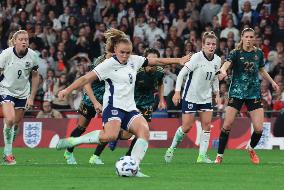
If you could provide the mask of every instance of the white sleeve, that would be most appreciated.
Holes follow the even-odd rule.
[[[100,81],[104,80],[108,78],[109,78],[109,74],[111,73],[112,69],[112,65],[111,60],[112,58],[105,60],[94,68],[92,71],[95,72]]]
[[[184,66],[179,73],[177,77],[175,91],[181,91],[181,89],[184,77],[188,74],[189,71],[187,67],[185,66]]]
[[[201,60],[198,60],[198,55],[196,54],[194,54],[189,61],[185,63],[185,66],[188,70],[193,72],[197,67],[198,66],[198,62]]]
[[[147,66],[148,64],[148,59],[142,56],[135,55],[131,55],[131,57],[134,63],[135,63],[135,67],[137,71],[143,66]]]
[[[5,68],[7,57],[6,59],[7,55],[7,50],[3,50],[1,54],[0,55],[0,68],[3,69]]]
[[[33,62],[33,70],[36,70],[34,71],[38,70],[40,59],[38,54],[34,52],[32,56],[33,56],[33,60],[32,58]]]

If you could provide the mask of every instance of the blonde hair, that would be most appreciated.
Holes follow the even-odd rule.
[[[128,36],[123,32],[119,30],[112,28],[104,32],[104,36],[106,40],[106,52],[114,53],[114,49],[117,44],[122,43],[128,43],[132,44]]]
[[[205,32],[202,37],[202,44],[204,44],[206,39],[208,38],[212,39],[216,39],[217,41],[217,37],[213,31],[209,31],[211,32]]]
[[[255,33],[254,29],[250,28],[244,28],[241,33],[241,37],[247,32],[254,32]],[[243,45],[242,38],[238,44],[237,44],[235,49],[238,50],[242,50],[243,49]]]
[[[10,39],[8,45],[9,43],[9,47],[13,47],[15,45],[14,42],[15,38],[16,39],[19,34],[27,34],[29,33],[25,30],[19,30],[15,32]]]

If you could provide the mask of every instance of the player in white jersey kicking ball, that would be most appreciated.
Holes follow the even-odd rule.
[[[3,134],[5,146],[4,147],[4,154],[3,156],[4,164],[11,165],[16,164],[16,160],[12,153],[12,144],[16,136],[18,130],[18,126],[19,122],[23,119],[25,109],[27,109],[33,105],[34,98],[37,90],[39,81],[38,66],[38,56],[33,50],[28,48],[29,44],[29,37],[27,31],[23,30],[18,30],[12,37],[10,41],[10,47],[4,50],[0,55],[1,82],[0,83],[0,101],[2,105],[4,120]],[[32,77],[32,87],[30,90],[30,84],[29,80],[30,74]]]
[[[137,109],[134,99],[134,90],[137,72],[141,67],[145,67],[148,65],[179,63],[184,63],[189,60],[190,56],[186,56],[182,58],[147,58],[135,55],[131,55],[132,51],[132,44],[129,38],[121,31],[114,29],[110,29],[105,32],[107,50],[109,45],[114,47],[114,54],[112,58],[107,59],[93,69],[94,70],[81,77],[65,89],[59,92],[58,96],[61,98],[65,97],[74,90],[97,79],[106,81],[105,91],[103,101],[103,116],[104,130],[96,130],[79,137],[72,137],[60,140],[57,145],[57,149],[63,149],[79,145],[85,143],[91,144],[92,143],[99,144],[102,142],[108,142],[117,140],[121,128],[130,132],[136,136],[137,140],[131,153],[132,157],[139,163],[141,162],[148,148],[149,132],[149,128],[146,120]],[[139,177],[148,177],[139,171],[136,176]]]
[[[214,53],[216,49],[217,38],[213,32],[205,32],[202,38],[202,51],[195,53],[191,58],[189,62],[187,62],[178,75],[176,84],[175,93],[173,97],[173,101],[176,106],[179,103],[181,98],[180,93],[183,79],[187,74],[187,78],[184,89],[182,100],[182,125],[177,130],[171,145],[168,149],[164,157],[166,162],[171,162],[177,145],[181,142],[184,136],[192,127],[195,121],[195,115],[197,111],[199,113],[202,129],[200,140],[199,155],[197,159],[197,163],[213,163],[207,156],[207,152],[210,136],[210,129],[213,110],[212,107],[212,87],[216,97],[216,102],[220,103],[219,90],[219,81],[217,75],[215,75],[219,70],[221,63],[221,58]]]

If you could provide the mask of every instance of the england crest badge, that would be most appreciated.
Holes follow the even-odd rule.
[[[32,148],[36,147],[40,143],[42,134],[42,122],[24,122],[23,127],[23,138],[24,142],[28,147]]]

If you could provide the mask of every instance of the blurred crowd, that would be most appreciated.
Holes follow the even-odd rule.
[[[70,0],[2,0],[0,6],[0,52],[7,47],[7,41],[16,30],[23,29],[28,31],[30,38],[30,47],[38,53],[40,57],[39,71],[41,76],[41,81],[36,100],[37,107],[42,108],[44,102],[50,102],[53,108],[61,110],[77,109],[80,103],[82,95],[82,90],[75,91],[64,100],[59,100],[57,96],[58,92],[79,77],[89,71],[91,63],[104,52],[105,43],[102,34],[109,28],[116,28],[125,32],[133,42],[134,54],[142,55],[146,47],[156,48],[163,57],[180,57],[186,54],[201,51],[201,37],[204,31],[214,31],[219,38],[218,48],[216,52],[224,61],[230,52],[240,40],[240,33],[243,28],[250,27],[254,29],[257,35],[255,45],[263,50],[265,59],[265,67],[280,87],[279,91],[272,91],[270,84],[266,81],[261,79],[261,91],[265,110],[271,110],[278,111],[284,108],[284,44],[284,0],[177,0]],[[164,93],[169,109],[179,109],[179,107],[174,107],[171,101],[175,83],[180,67],[172,65],[164,67],[165,76],[164,81],[165,88]],[[221,112],[227,104],[227,94],[230,76],[220,83],[220,90],[223,100],[223,104],[214,108]]]

